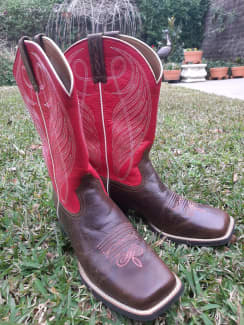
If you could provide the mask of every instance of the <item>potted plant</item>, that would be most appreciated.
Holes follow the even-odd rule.
[[[180,79],[181,72],[181,68],[180,64],[176,63],[168,63],[164,65],[164,70],[163,75],[164,81],[179,81]]]
[[[189,48],[184,50],[184,64],[190,63],[194,64],[198,64],[202,62],[202,58],[203,52],[202,50],[198,50],[197,48],[191,49]]]
[[[209,80],[213,80],[216,79],[218,80],[227,79],[229,78],[228,74],[229,66],[225,61],[219,61],[221,60],[217,61],[208,62]]]
[[[231,69],[231,78],[240,77],[244,77],[244,63],[242,59],[241,58],[237,58],[235,63],[232,64]]]

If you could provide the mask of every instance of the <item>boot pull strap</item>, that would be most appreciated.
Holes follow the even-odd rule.
[[[22,60],[24,65],[29,79],[33,87],[36,92],[39,92],[39,86],[36,79],[32,65],[29,55],[27,51],[26,46],[24,41],[26,40],[30,40],[30,38],[26,36],[24,36],[20,39],[18,44]]]
[[[45,51],[44,45],[43,38],[45,35],[46,34],[40,33],[34,36],[34,41]]]
[[[107,79],[106,70],[105,71],[104,53],[102,35],[104,34],[100,33],[97,33],[99,34],[92,34],[88,35],[88,46],[90,61],[91,69],[94,83],[103,82],[101,83],[106,83]]]
[[[100,33],[94,34],[89,34],[88,37],[88,47],[90,59],[90,61],[92,73],[94,83],[103,82],[101,83],[106,83],[107,79],[107,78],[104,59],[104,53],[102,35],[117,38],[119,38],[119,31],[111,31],[109,32]]]

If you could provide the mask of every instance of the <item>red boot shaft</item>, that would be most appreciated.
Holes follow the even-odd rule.
[[[118,39],[104,36],[103,41],[104,58],[106,74],[106,82],[94,84],[92,72],[87,39],[78,42],[66,51],[65,55],[72,68],[78,91],[79,103],[82,114],[85,135],[87,140],[90,160],[92,164],[101,176],[122,182],[128,185],[138,185],[141,181],[141,175],[138,169],[138,165],[146,148],[151,148],[154,139],[156,124],[157,108],[161,83],[162,69],[161,63],[156,54],[151,56],[150,63],[136,47],[128,43],[128,41],[139,47],[151,52],[150,47],[131,37],[119,36],[127,40]]]
[[[90,165],[88,159],[88,154],[84,140],[83,130],[79,111],[77,106],[78,104],[72,72],[65,58],[57,46],[49,39],[49,47],[54,56],[58,57],[61,63],[56,69],[48,57],[38,44],[28,40],[23,40],[21,45],[27,54],[27,59],[25,65],[21,56],[20,49],[18,49],[13,70],[16,81],[22,96],[33,120],[36,128],[41,138],[43,146],[43,153],[48,170],[52,183],[60,202],[70,212],[75,213],[79,211],[80,207],[79,201],[75,192],[79,185],[83,175],[90,173],[97,175]],[[35,91],[26,70],[28,64],[30,65],[36,80],[39,89]]]

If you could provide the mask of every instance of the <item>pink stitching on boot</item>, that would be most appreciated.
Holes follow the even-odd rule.
[[[139,257],[143,255],[144,249],[136,243],[139,239],[132,225],[128,223],[116,226],[112,233],[108,234],[97,246],[97,247],[105,257],[113,263],[114,263],[120,268],[124,267],[131,261],[138,267],[142,269],[143,265]]]

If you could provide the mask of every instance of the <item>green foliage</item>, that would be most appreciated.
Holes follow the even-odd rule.
[[[167,59],[172,61],[179,62],[179,63],[183,61],[183,44],[184,44],[181,39],[182,31],[180,26],[175,24],[175,17],[173,16],[169,18],[168,19],[168,28],[169,34],[172,44],[172,49],[171,53]]]
[[[244,64],[244,58],[238,57],[234,60],[232,67],[233,66],[243,66]]]
[[[14,83],[14,79],[12,71],[12,67],[13,63],[9,58],[4,56],[5,55],[0,54],[0,86],[7,85],[13,85]]]
[[[221,60],[216,60],[214,61],[208,60],[207,63],[208,68],[219,67],[230,67],[232,63],[227,61]]]
[[[166,59],[165,57],[164,62],[166,62],[171,61],[180,63],[183,59],[183,45],[181,41],[181,30],[180,26],[176,26],[175,23],[175,17],[173,16],[169,18],[168,19],[168,25],[167,27],[171,42],[172,46],[172,49],[170,54]],[[158,41],[155,49],[158,50],[167,44],[165,39],[165,41]]]
[[[10,0],[6,1],[4,0],[0,0],[0,39],[7,39],[8,43],[16,43],[19,38],[24,35],[32,36],[37,33],[44,32],[48,21],[49,14],[55,0]]]
[[[174,56],[170,59],[175,61],[181,51],[178,47],[200,47],[202,39],[205,15],[207,11],[209,0],[149,0],[137,0],[143,24],[141,36],[144,41],[151,45],[155,45],[162,40],[162,29],[171,29],[167,18],[174,17],[175,21],[174,29],[170,32],[178,51],[178,55],[174,50]],[[12,43],[16,43],[19,38],[23,35],[33,35],[41,32],[45,32],[49,16],[54,3],[61,3],[63,0],[0,0],[0,39],[6,39]],[[76,35],[76,30],[72,32]]]
[[[205,62],[203,63],[207,63],[207,69],[206,67],[207,73],[207,78],[209,78],[210,74],[210,68],[227,67],[228,67],[228,75],[231,76],[231,66],[233,66],[233,62],[221,60],[208,60]]]
[[[183,50],[186,52],[190,52],[199,51],[199,49],[197,48],[187,48]]]
[[[235,61],[231,61],[217,60],[203,60],[206,61],[202,63],[207,63],[207,71],[208,77],[210,74],[210,68],[221,67],[229,67],[228,72],[229,78],[232,74],[231,69],[233,67],[240,66],[244,66],[244,59],[238,57]]]
[[[177,63],[173,62],[169,62],[169,63],[164,64],[164,70],[177,70],[181,69],[181,65]]]
[[[48,20],[49,14],[54,2],[59,2],[55,0],[11,0],[0,0],[0,86],[5,85],[11,85],[15,83],[12,72],[12,67],[14,59],[14,55],[10,54],[11,52],[9,48],[15,46],[19,38],[24,35],[32,36],[35,34],[45,31]]]
[[[179,43],[181,43],[186,47],[200,47],[202,42],[204,27],[204,21],[209,5],[209,0],[153,0],[150,1],[146,0],[137,0],[142,18],[142,23],[143,27],[141,36],[144,41],[150,44],[155,44],[162,39],[162,29],[168,28],[168,17],[175,17],[176,27],[180,27],[181,30]]]
[[[12,71],[12,68],[14,59],[12,54],[4,47],[0,45],[0,86],[9,85],[13,85],[15,82]]]

